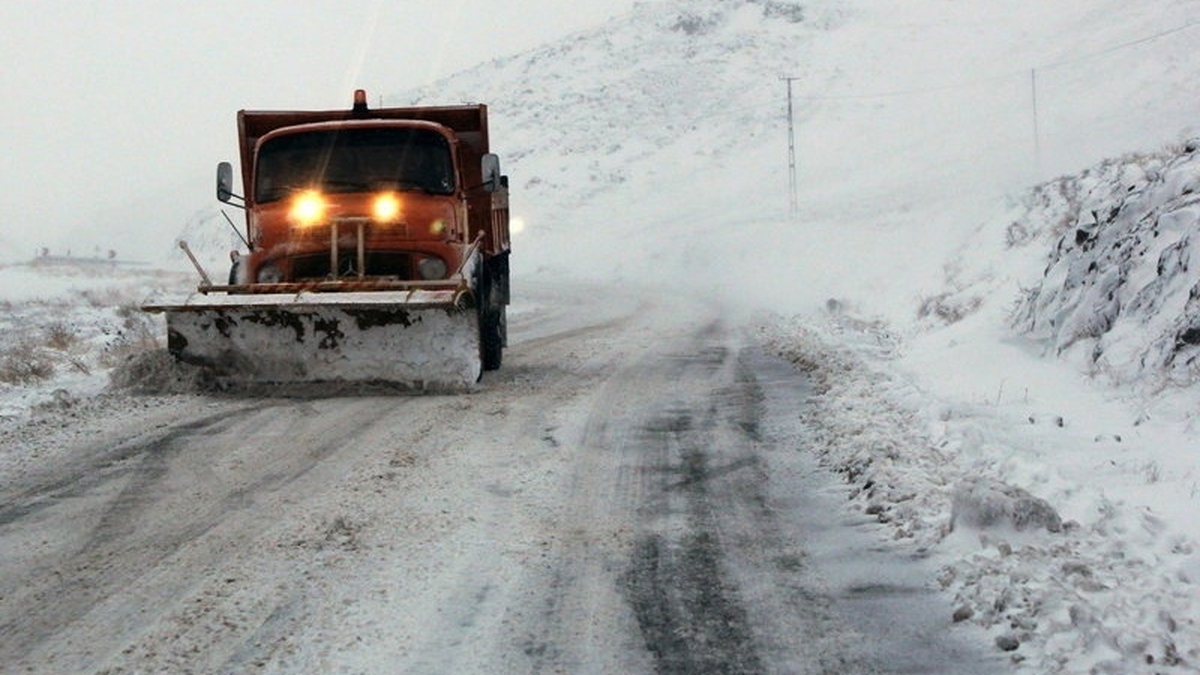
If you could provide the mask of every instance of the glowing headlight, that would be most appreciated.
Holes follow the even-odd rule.
[[[397,221],[400,216],[401,206],[399,198],[395,194],[389,193],[377,195],[372,206],[374,221],[382,223],[391,223]]]
[[[283,279],[282,271],[278,266],[269,263],[261,267],[258,271],[258,283],[270,284],[275,283],[280,283]]]
[[[315,225],[324,219],[327,204],[322,194],[314,190],[310,190],[301,193],[294,198],[289,215],[289,219],[293,224],[305,227]]]
[[[445,278],[447,271],[446,264],[441,259],[432,257],[424,257],[418,263],[418,271],[423,280],[437,280]]]

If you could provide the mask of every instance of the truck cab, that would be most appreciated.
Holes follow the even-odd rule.
[[[486,106],[368,109],[361,89],[351,111],[238,112],[248,254],[235,256],[230,283],[248,292],[262,292],[274,285],[345,281],[429,282],[443,280],[462,271],[469,247],[480,247],[488,274],[507,302],[507,256],[509,249],[507,181],[500,175],[498,158],[488,152]],[[218,170],[218,198],[227,202],[237,198],[233,193],[231,165],[222,162]]]

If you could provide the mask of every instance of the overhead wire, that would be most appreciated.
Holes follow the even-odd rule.
[[[1108,48],[1034,66],[1028,69],[947,84],[879,92],[817,95],[796,95],[796,98],[808,100],[842,100],[892,98],[940,92],[972,87],[987,83],[1018,77],[1027,78],[1031,71],[1041,71],[1088,60],[1157,40],[1195,27],[1200,25],[1200,21],[1193,21],[1149,36],[1114,45]]]
[[[1049,63],[1036,67],[1037,70],[1044,70],[1097,57],[1156,40],[1200,25],[1200,21],[1188,23],[1153,35],[1123,43],[1101,50]]]

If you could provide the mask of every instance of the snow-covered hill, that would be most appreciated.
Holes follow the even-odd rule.
[[[723,228],[727,214],[738,214],[743,222],[778,218],[787,205],[786,146],[780,147],[781,75],[800,73],[806,44],[829,29],[836,13],[799,2],[641,4],[632,14],[607,25],[517,57],[492,62],[420,91],[412,100],[417,103],[477,100],[489,102],[496,146],[509,161],[516,215],[527,225],[521,253],[524,270],[625,280],[674,277],[706,231]]]
[[[1187,30],[1132,44],[1189,23],[1198,13],[1196,1],[1165,0],[1135,6],[1111,0],[1053,6],[1030,1],[996,4],[920,0],[897,7],[868,1],[770,2],[741,0],[673,1],[640,4],[626,17],[517,57],[493,61],[398,99],[427,104],[485,100],[491,106],[495,144],[514,179],[514,208],[527,227],[518,252],[518,273],[545,271],[609,280],[730,285],[770,306],[809,307],[833,295],[851,295],[878,311],[910,315],[916,289],[940,285],[940,264],[962,241],[958,235],[989,215],[1005,195],[1061,172],[1075,172],[1098,160],[1187,138],[1200,88],[1192,75],[1200,69],[1200,57]],[[785,77],[792,77],[800,217],[790,221],[786,93]],[[765,289],[781,284],[806,290],[786,295]],[[1031,99],[1031,72],[1037,70],[1037,108]]]

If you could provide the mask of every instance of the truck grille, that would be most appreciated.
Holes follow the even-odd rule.
[[[290,240],[310,240],[329,241],[332,233],[332,225],[327,223],[305,227],[292,227],[290,234]],[[399,237],[408,237],[408,225],[404,223],[381,225],[362,219],[363,236],[370,237],[377,235]],[[344,219],[338,222],[340,237],[356,236],[360,223],[353,219]]]
[[[406,253],[378,252],[368,252],[365,257],[366,268],[364,276],[408,281],[416,279],[413,255]],[[331,261],[327,252],[319,255],[301,256],[292,259],[292,281],[309,281],[324,280],[332,278],[330,265]],[[338,277],[350,277],[358,275],[357,250],[352,249],[340,249],[338,256]]]

